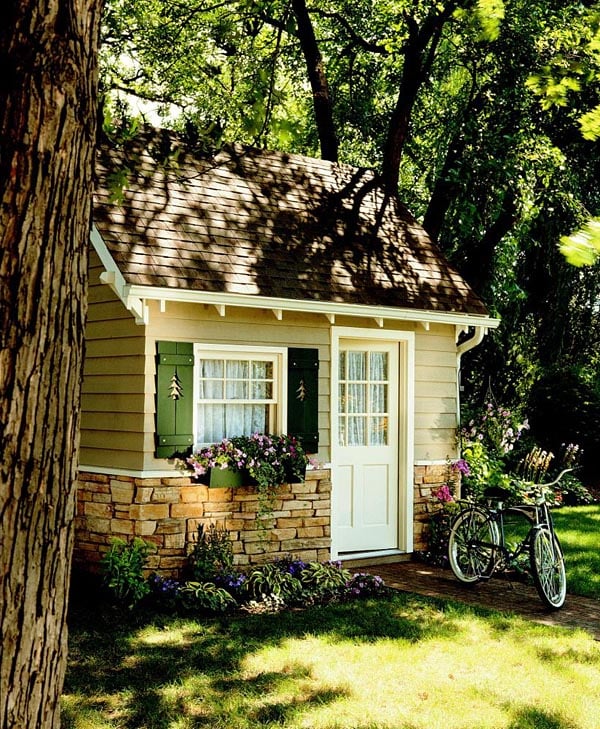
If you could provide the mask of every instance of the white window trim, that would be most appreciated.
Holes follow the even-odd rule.
[[[204,354],[208,353],[212,356],[222,354],[225,359],[234,355],[259,358],[266,355],[274,358],[275,365],[274,372],[274,393],[276,402],[274,427],[272,431],[276,433],[284,433],[287,426],[287,388],[288,380],[287,373],[288,349],[283,347],[213,344],[194,343],[194,383],[193,396],[194,400],[193,411],[193,432],[195,441],[198,432],[197,415],[197,406],[199,399],[199,387],[197,361]],[[194,447],[200,445],[195,442]]]

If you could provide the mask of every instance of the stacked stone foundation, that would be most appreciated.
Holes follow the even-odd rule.
[[[166,577],[182,577],[200,525],[216,524],[230,532],[236,565],[242,566],[258,564],[288,555],[307,561],[325,561],[331,558],[331,482],[329,469],[308,471],[304,483],[280,485],[277,489],[273,513],[257,521],[258,498],[255,487],[215,488],[194,484],[189,477],[148,479],[80,472],[78,488],[74,564],[89,571],[96,571],[113,538],[128,540],[138,537],[154,545],[155,549],[148,562],[148,569]]]
[[[459,473],[452,470],[449,464],[441,464],[419,465],[415,466],[414,493],[414,551],[426,551],[428,547],[428,539],[429,521],[434,510],[438,508],[433,497],[440,487],[452,480],[455,494],[459,494],[460,482]]]

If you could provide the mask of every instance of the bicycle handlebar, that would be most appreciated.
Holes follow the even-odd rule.
[[[541,489],[550,487],[558,484],[562,477],[567,473],[576,469],[572,468],[567,468],[561,471],[557,477],[552,482],[540,484],[535,484],[535,487]]]

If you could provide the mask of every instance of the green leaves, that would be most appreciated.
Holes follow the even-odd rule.
[[[501,25],[505,15],[505,9],[503,0],[478,0],[476,8],[476,16],[481,28],[480,38],[483,40],[492,41],[497,39],[500,33]]]
[[[584,139],[592,141],[600,139],[600,103],[590,111],[582,115],[579,120],[582,135]]]
[[[150,592],[150,587],[143,573],[149,554],[155,550],[154,546],[139,538],[135,538],[129,543],[119,538],[114,538],[111,542],[111,547],[101,560],[101,567],[104,577],[104,582],[118,602],[131,609],[144,597]]]
[[[569,263],[577,267],[593,265],[597,262],[600,255],[600,219],[597,218],[588,220],[583,227],[570,235],[561,237],[559,247],[561,252]]]

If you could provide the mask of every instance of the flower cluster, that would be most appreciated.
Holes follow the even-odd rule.
[[[173,579],[163,578],[157,574],[153,574],[149,580],[150,587],[153,593],[164,598],[173,598],[177,597],[182,586],[180,582]]]
[[[350,596],[355,597],[365,597],[378,594],[384,589],[385,585],[383,579],[379,576],[366,573],[355,573],[352,577],[346,584],[346,588]]]
[[[436,490],[433,494],[433,496],[439,503],[443,504],[453,502],[454,500],[453,494],[451,493],[450,488],[448,484],[444,484]]]
[[[462,428],[461,433],[462,438],[468,442],[481,442],[499,454],[507,454],[514,449],[515,444],[522,435],[523,431],[530,429],[527,418],[520,423],[517,415],[504,407],[488,402],[485,406],[484,411],[479,420],[471,419],[466,427]]]
[[[219,443],[210,445],[203,448],[186,459],[186,464],[192,468],[196,476],[203,476],[211,469],[217,468],[222,469],[230,469],[236,471],[242,470],[245,466],[245,455],[241,449],[237,448],[231,440],[225,439]]]
[[[466,476],[470,475],[470,467],[468,463],[465,459],[462,458],[457,460],[452,463],[452,470],[457,471]]]
[[[277,484],[292,480],[302,480],[309,460],[296,437],[288,435],[272,435],[255,433],[249,436],[236,436],[202,448],[186,459],[186,465],[194,471],[195,475],[203,476],[212,468],[229,469],[236,471],[247,470],[252,478],[261,484]]]

